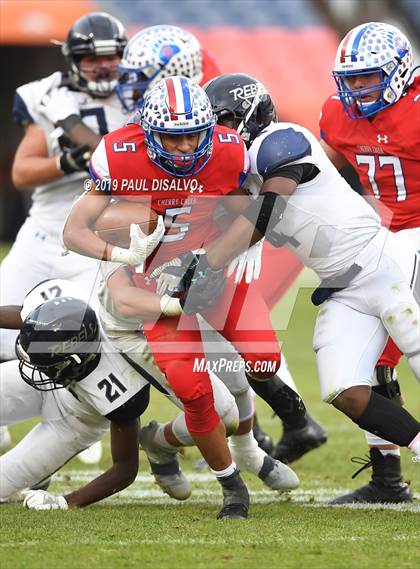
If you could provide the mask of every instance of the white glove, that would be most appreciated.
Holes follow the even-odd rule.
[[[57,496],[43,490],[30,490],[22,492],[25,496],[23,503],[23,506],[29,509],[42,510],[67,510],[69,506],[66,500],[63,496]]]
[[[137,224],[130,224],[130,236],[131,240],[129,249],[126,249],[114,246],[112,250],[110,260],[114,262],[118,262],[130,265],[138,266],[143,264],[151,253],[155,250],[162,238],[165,232],[165,228],[162,216],[158,216],[158,219],[156,229],[149,235],[145,235]]]
[[[236,269],[235,282],[237,284],[241,282],[246,268],[245,282],[248,284],[253,280],[258,280],[261,270],[261,261],[262,249],[264,238],[263,238],[252,246],[246,251],[235,258],[229,263],[227,271],[227,276],[230,277]]]
[[[151,279],[158,274],[156,291],[161,297],[165,294],[168,288],[175,289],[178,285],[181,280],[182,275],[172,275],[166,272],[162,272],[169,266],[174,266],[181,267],[181,261],[179,258],[175,258],[154,270],[151,274]]]
[[[71,91],[66,87],[61,87],[59,88],[55,88],[44,95],[39,106],[40,112],[51,122],[55,125],[59,121],[61,121],[67,118],[71,115],[81,115],[77,101]]]

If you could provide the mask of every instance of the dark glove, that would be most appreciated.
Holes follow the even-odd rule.
[[[195,254],[190,252],[180,256],[184,272],[183,283],[184,293],[180,300],[181,306],[184,312],[188,314],[195,314],[203,311],[212,306],[220,295],[222,294],[226,285],[226,281],[223,269],[212,269],[208,264],[207,259],[205,254]]]
[[[88,145],[83,145],[72,149],[66,150],[59,156],[59,167],[62,172],[66,174],[71,174],[75,172],[85,171],[89,172],[89,161],[91,157],[91,153]]]

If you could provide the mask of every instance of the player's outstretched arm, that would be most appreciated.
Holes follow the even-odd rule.
[[[83,507],[103,499],[124,489],[134,481],[138,471],[138,442],[139,424],[137,418],[126,422],[111,422],[111,451],[113,464],[108,470],[88,484],[64,496],[58,496],[42,490],[33,490],[27,491],[24,501],[24,506],[30,509],[41,510],[48,510],[67,509],[71,507]]]
[[[165,312],[162,307],[163,302],[169,303],[178,307],[177,314],[170,315],[177,315],[181,314],[182,310],[178,299],[172,299],[162,300],[165,298],[156,293],[135,286],[125,268],[121,267],[110,276],[107,280],[107,285],[109,293],[118,312],[123,318],[136,318],[140,320],[154,320],[160,317],[162,312]]]
[[[137,419],[132,420],[124,423],[111,422],[110,432],[111,436],[111,452],[113,463],[108,470],[85,486],[71,493],[64,496],[69,506],[82,507],[103,499],[122,490],[128,486],[134,481],[138,471],[138,442],[139,424]]]
[[[21,314],[22,306],[10,305],[5,306],[0,306],[0,328],[11,329],[20,329],[23,323],[22,321]]]
[[[258,198],[252,202],[250,206],[239,215],[222,236],[209,245],[207,249],[207,258],[209,265],[213,268],[219,268],[225,266],[232,259],[247,249],[269,233],[272,228],[280,221],[288,199],[296,189],[297,183],[291,178],[276,176],[267,179],[263,184]]]

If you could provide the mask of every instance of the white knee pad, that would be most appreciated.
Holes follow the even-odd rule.
[[[420,334],[419,330],[420,314],[420,308],[414,300],[411,302],[407,300],[406,302],[401,302],[385,311],[382,317],[382,321],[389,334],[403,353],[404,353],[411,368],[416,377],[420,382]]]
[[[241,423],[252,417],[254,415],[255,409],[254,398],[252,390],[249,386],[248,389],[242,391],[238,393],[234,393],[234,396],[239,415],[239,422]]]
[[[220,402],[221,404],[217,405],[215,400],[215,409],[225,426],[227,436],[228,436],[236,432],[239,424],[239,413],[233,396],[231,400]],[[172,422],[172,432],[180,443],[184,446],[194,446],[195,443],[187,428],[185,418],[185,413],[180,413]]]
[[[213,390],[214,404],[215,409],[225,426],[226,432],[228,436],[236,432],[239,424],[239,414],[235,399],[225,386],[214,373],[210,372],[209,374],[211,381]],[[183,446],[193,446],[195,443],[187,428],[185,418],[185,413],[181,413],[172,421],[172,430],[175,436]]]

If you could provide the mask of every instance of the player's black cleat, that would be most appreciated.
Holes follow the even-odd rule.
[[[330,505],[341,505],[359,503],[394,503],[411,502],[413,498],[408,484],[404,482],[401,473],[400,457],[392,455],[383,456],[379,449],[374,448],[370,448],[370,460],[365,460],[363,467],[356,472],[351,478],[354,478],[363,470],[372,466],[372,478],[368,484],[350,493],[339,496],[329,502]],[[361,463],[361,459],[355,457],[351,461]]]
[[[268,454],[271,454],[273,447],[273,442],[270,436],[262,430],[258,422],[257,415],[255,412],[254,416],[253,427],[253,435],[257,442],[259,447]]]
[[[245,519],[248,517],[249,503],[249,494],[246,486],[239,475],[239,471],[235,470],[233,474],[229,476],[221,478],[217,478],[222,487],[223,495],[223,505],[217,516],[217,519],[225,520],[230,519]]]
[[[306,414],[306,425],[301,428],[293,429],[284,428],[283,435],[272,451],[271,455],[284,463],[290,463],[298,459],[306,453],[313,449],[317,448],[327,441],[327,436],[325,431],[320,424],[315,421],[307,412]]]

